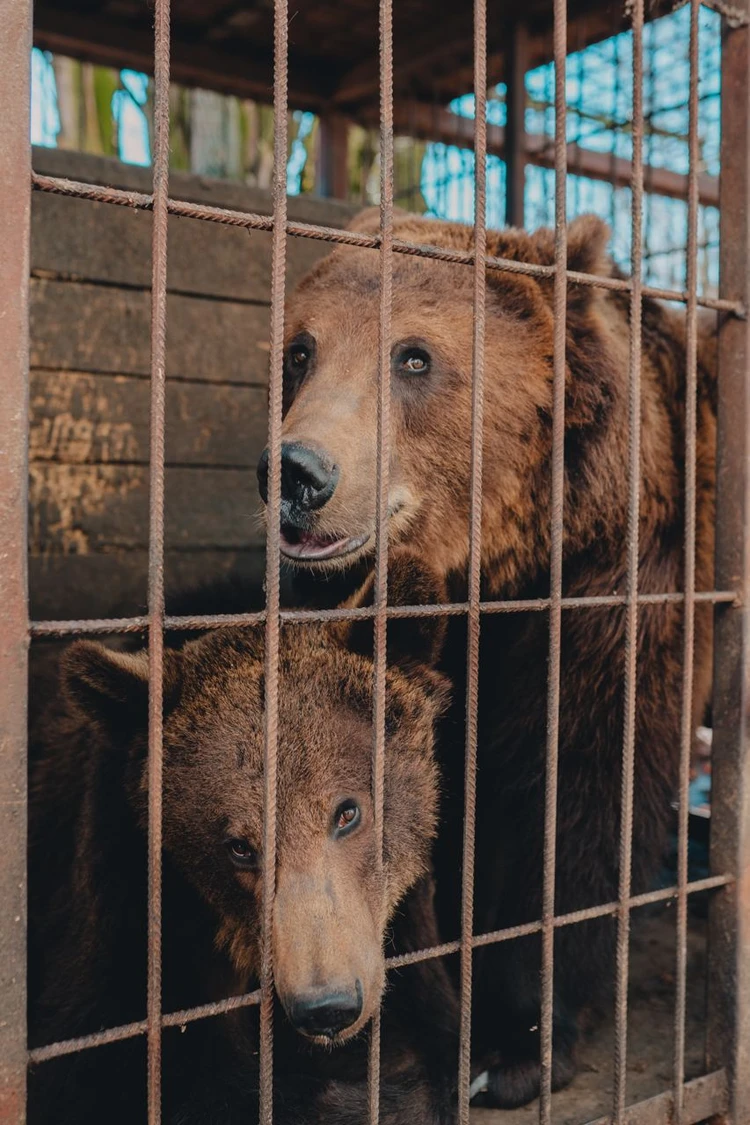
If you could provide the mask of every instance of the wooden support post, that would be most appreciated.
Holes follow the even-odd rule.
[[[348,145],[348,121],[342,114],[331,114],[320,117],[320,131],[318,165],[319,195],[346,201],[348,195],[348,169],[347,165]]]
[[[529,52],[529,35],[525,24],[517,22],[511,31],[511,48],[508,54],[508,64],[506,74],[506,96],[507,118],[505,139],[506,144],[506,225],[523,228],[524,218],[526,149],[525,122],[526,96],[525,91],[525,76],[528,68]]]

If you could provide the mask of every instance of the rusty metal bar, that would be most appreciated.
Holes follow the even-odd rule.
[[[85,634],[135,633],[146,631],[148,619],[144,617],[35,621],[30,624],[31,635],[40,637]],[[265,623],[266,611],[255,611],[244,614],[230,614],[181,616],[165,615],[164,626],[169,630],[199,630],[238,626],[252,626]],[[321,623],[375,618],[375,608],[363,607],[354,609],[338,608],[323,610],[280,610],[280,620],[285,623]],[[386,607],[386,615],[389,619],[396,618],[456,616],[468,613],[469,602],[430,605]],[[541,612],[549,609],[549,598],[484,601],[480,602],[480,613],[519,612]],[[578,597],[562,597],[561,609],[598,608],[626,605],[627,595],[594,595]],[[695,603],[726,604],[739,604],[739,597],[736,591],[695,591]],[[682,592],[638,594],[638,605],[680,604],[685,600]]]
[[[627,593],[625,633],[624,721],[622,755],[619,873],[615,991],[615,1033],[613,1119],[618,1125],[622,1125],[626,1103],[629,952],[634,780],[637,709],[638,596],[641,429],[641,411],[642,249],[643,189],[643,37],[644,7],[643,0],[634,0],[631,6],[633,67],[632,84],[633,112],[632,116],[631,269],[632,289],[630,294],[628,383],[629,387],[628,525],[627,532]]]
[[[29,1062],[35,1064],[65,1055],[145,1034],[148,1026],[146,1019],[73,1039],[65,1040],[35,1048],[28,1052]],[[242,1007],[260,1004],[261,989],[250,993],[203,1005],[162,1015],[162,1027],[180,1027],[190,1022],[227,1013]],[[461,940],[455,940],[444,944],[386,958],[386,966],[389,971],[460,952]],[[541,931],[541,920],[499,930],[472,936],[472,946],[477,948],[532,935]],[[555,929],[616,914],[620,903],[612,902],[598,906],[555,917]],[[676,898],[679,892],[677,885],[631,897],[630,908],[666,902]],[[687,893],[693,894],[728,886],[734,881],[732,876],[711,876],[688,884]]]
[[[262,871],[263,887],[262,904],[260,988],[260,1044],[259,1125],[273,1125],[273,975],[272,942],[276,863],[276,827],[280,614],[280,527],[282,392],[287,215],[288,69],[288,0],[274,0],[274,142],[270,336],[269,410],[268,425],[269,474],[266,552],[266,583],[264,730],[264,814]]]
[[[372,789],[377,873],[383,878],[383,838],[387,643],[388,545],[388,499],[389,487],[391,383],[390,378],[391,329],[393,287],[392,251],[393,231],[393,23],[392,0],[379,0],[380,123],[380,243],[379,266],[380,301],[379,311],[376,490],[376,557],[375,561],[373,706]],[[381,1009],[372,1017],[369,1038],[368,1077],[368,1113],[370,1125],[378,1125],[380,1118]]]
[[[149,699],[148,712],[148,951],[147,974],[147,1114],[149,1125],[159,1125],[161,1116],[162,976],[162,866],[163,682],[165,427],[168,208],[169,144],[169,84],[170,0],[156,0],[154,52],[155,73],[152,255],[150,434],[148,604]]]
[[[474,0],[474,248],[472,368],[472,413],[471,426],[467,638],[466,713],[464,782],[464,814],[461,880],[461,936],[459,993],[460,1007],[458,1076],[458,1125],[470,1125],[471,1045],[474,894],[480,631],[483,436],[484,432],[484,360],[486,305],[486,168],[487,0]]]
[[[549,1125],[551,1116],[554,1004],[554,935],[558,768],[561,668],[563,528],[564,522],[564,451],[567,305],[566,116],[567,0],[554,0],[554,23],[553,40],[555,87],[555,230],[554,247],[555,267],[553,300],[554,314],[552,410],[549,645],[543,866],[540,1048],[540,1091],[539,1114],[540,1125]]]
[[[73,1039],[65,1040],[35,1048],[28,1052],[28,1061],[33,1064],[145,1034],[148,1026],[146,1019]],[[191,1008],[163,1014],[162,1027],[180,1027],[190,1022],[227,1013],[242,1007],[260,1004],[261,990],[257,988],[254,992]],[[455,940],[444,944],[386,958],[386,966],[389,971],[460,952],[461,940]],[[475,935],[471,938],[474,949],[540,933],[542,926],[540,920],[496,931]],[[554,917],[555,929],[617,914],[619,901]],[[677,885],[631,897],[629,904],[631,909],[669,901],[678,897],[679,887]],[[728,886],[734,881],[732,876],[712,876],[687,884],[687,894],[693,894]]]
[[[148,1032],[148,1020],[142,1020],[102,1031],[32,1049],[28,1053],[28,1062],[35,1064],[66,1055],[135,1037]],[[196,1007],[163,1014],[161,1018],[161,1028],[182,1027],[191,1022],[223,1014],[260,1003],[261,992],[259,988],[253,992]]]
[[[735,873],[737,882],[720,893],[712,904],[709,923],[707,1066],[726,1066],[729,1076],[729,1115],[733,1125],[750,1123],[750,861],[750,333],[748,326],[727,318],[720,327],[717,478],[716,581],[729,580],[742,594],[740,603],[715,613],[712,777],[711,868]],[[720,292],[724,298],[748,300],[750,290],[750,4],[743,0],[736,7],[741,19],[724,23],[722,65]]]
[[[78,198],[147,210],[153,206],[153,197],[146,193],[134,192],[32,173],[32,186],[36,189]],[[251,229],[271,231],[275,222],[271,216],[170,199],[168,205],[169,213],[195,219]],[[380,249],[380,234],[367,235],[325,226],[296,222],[285,222],[287,235],[365,248]],[[392,244],[392,252],[455,264],[474,265],[474,251],[460,251],[413,243],[394,237]],[[555,266],[520,262],[487,255],[485,268],[543,279],[552,278],[555,272]],[[578,271],[566,270],[569,283],[591,286],[618,292],[630,292],[632,279],[592,275]],[[698,297],[700,307],[729,312],[743,319],[747,313],[743,302],[720,298]],[[688,299],[687,291],[644,285],[641,291],[643,296],[686,303]]]
[[[13,0],[4,7],[3,63],[0,72],[0,162],[4,170],[0,186],[0,243],[3,247],[3,276],[0,291],[0,369],[3,378],[2,407],[0,411],[0,523],[4,540],[0,560],[0,618],[3,624],[0,656],[0,791],[3,795],[2,850],[0,878],[0,1120],[6,1125],[21,1125],[25,1120],[26,1080],[26,923],[27,901],[26,868],[27,822],[27,669],[28,647],[27,571],[28,298],[30,215],[30,74],[32,9],[29,0]]]
[[[688,880],[689,808],[690,764],[693,734],[693,689],[695,622],[696,483],[697,405],[697,332],[698,236],[698,166],[700,155],[698,130],[699,32],[700,0],[690,0],[689,66],[688,183],[688,222],[686,256],[686,279],[689,298],[686,310],[685,464],[684,590],[682,707],[681,722],[678,814],[678,850],[677,865],[678,893],[676,923],[676,946],[673,1087],[673,1117],[675,1125],[684,1125],[685,1042],[685,1017],[687,994],[687,941],[688,907],[686,888]]]

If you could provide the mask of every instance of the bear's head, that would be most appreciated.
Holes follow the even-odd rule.
[[[375,547],[380,292],[380,254],[371,248],[339,247],[320,263],[291,295],[286,312],[282,457],[281,547],[284,555],[297,563],[316,567],[346,566]],[[407,542],[443,574],[464,569],[468,558],[470,501],[474,319],[474,272],[471,266],[394,252],[391,333],[387,344],[391,391],[388,503],[391,542]],[[553,368],[553,277],[487,269],[484,351],[483,559],[522,568],[525,553],[538,564],[549,539],[549,468],[552,434]],[[604,444],[617,376],[612,367],[622,359],[607,323],[608,307],[598,288],[568,284],[566,360],[566,456],[579,493],[587,475],[595,493],[607,492],[600,457],[592,469],[587,453],[590,442]],[[573,222],[568,229],[568,269],[610,275],[613,267],[604,254],[609,230],[598,218],[588,215]],[[393,234],[398,240],[465,252],[474,249],[472,228],[396,213]],[[496,257],[545,266],[554,264],[554,232],[505,230],[488,234],[488,252]],[[353,230],[374,234],[380,218],[372,209],[355,220]],[[261,496],[267,500],[268,456],[265,452],[258,467]],[[619,447],[610,454],[613,464],[622,452]]]
[[[443,621],[436,619],[389,621],[384,760],[383,864],[378,863],[373,797],[373,686],[372,621],[363,618],[355,622],[320,625],[290,623],[282,627],[279,650],[276,773],[276,854],[272,952],[276,991],[293,1026],[316,1042],[331,1044],[350,1038],[364,1026],[380,1003],[385,981],[384,942],[389,921],[406,892],[428,871],[437,815],[438,779],[433,752],[434,724],[447,702],[447,683],[434,667],[442,641]],[[258,979],[261,951],[263,881],[265,701],[268,693],[262,627],[219,629],[164,655],[163,700],[163,850],[215,916],[215,948],[229,959],[242,990]],[[148,652],[117,653],[91,641],[78,641],[63,658],[62,686],[78,711],[96,724],[110,750],[125,756],[125,791],[141,831],[146,832],[148,783],[147,766]],[[441,584],[416,563],[402,558],[391,567],[390,578],[397,601],[444,600]],[[363,605],[371,592],[365,587],[350,605]]]

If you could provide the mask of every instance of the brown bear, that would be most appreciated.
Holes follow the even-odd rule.
[[[388,657],[382,878],[376,860],[371,786],[373,665],[368,625],[285,625],[280,644],[276,892],[273,923],[273,962],[279,1010],[274,1019],[275,1120],[281,1125],[365,1125],[367,1114],[367,1036],[358,1035],[382,1001],[386,976],[384,950],[401,953],[437,944],[430,877],[430,851],[436,825],[438,782],[433,750],[434,726],[448,698],[445,678],[434,670],[441,638],[441,624],[427,621],[391,628]],[[45,698],[32,723],[30,859],[30,1043],[35,1046],[144,1020],[146,994],[147,652],[116,652],[97,643],[79,640],[63,652],[57,685],[47,677]],[[256,989],[261,935],[264,713],[264,630],[220,629],[164,654],[163,872],[163,1010],[171,1013]],[[392,974],[383,1009],[381,1120],[392,1125],[449,1125],[455,1117],[451,1066],[455,1053],[455,996],[441,962],[432,960]],[[164,1032],[163,1120],[178,1125],[257,1121],[258,1008],[251,1006]],[[62,1125],[145,1121],[145,1042],[141,1036],[41,1063],[31,1071],[29,1121]],[[403,555],[392,568],[392,582],[404,602],[445,597],[428,572]]]
[[[374,550],[380,257],[372,249],[340,247],[319,263],[290,297],[286,313],[281,521],[282,553],[308,573],[304,596],[322,599],[333,571],[359,572]],[[389,542],[408,545],[445,576],[452,601],[466,600],[469,539],[473,318],[473,270],[467,266],[395,253],[393,257]],[[483,480],[481,571],[483,599],[543,599],[549,595],[553,373],[553,280],[487,269],[485,302]],[[546,612],[483,613],[481,627],[475,902],[476,933],[539,919],[541,906],[549,633]],[[565,597],[625,594],[627,577],[629,293],[570,283],[567,291],[563,583]],[[624,701],[625,609],[621,606],[563,610],[557,826],[556,913],[611,903],[618,895]],[[645,594],[679,593],[683,582],[686,349],[684,318],[652,299],[643,300],[638,590]],[[683,609],[674,601],[639,608],[632,892],[647,890],[660,861],[675,792],[680,745]],[[523,1104],[539,1091],[540,943],[536,937],[488,946],[475,954],[473,1057],[488,1102],[501,1106]],[[577,1015],[611,974],[612,920],[558,928],[555,948],[553,1085],[558,1088],[572,1077]],[[442,666],[454,683],[455,701],[440,742],[446,794],[436,862],[439,908],[444,939],[456,937],[464,746],[465,622],[453,618]],[[699,590],[712,587],[715,392],[710,339],[701,341],[698,396],[696,583]],[[568,227],[568,269],[609,276],[616,272],[605,251],[609,231],[599,219],[585,215]],[[474,248],[472,228],[400,214],[393,220],[396,239],[466,252]],[[554,264],[554,233],[508,230],[488,233],[488,254],[518,262]],[[697,607],[693,719],[702,716],[710,687],[711,619],[708,606]],[[374,234],[380,218],[369,210],[352,229]],[[266,499],[268,465],[265,453],[258,467],[261,496]],[[326,571],[322,595],[309,575]]]

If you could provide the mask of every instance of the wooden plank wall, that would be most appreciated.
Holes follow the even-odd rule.
[[[33,198],[31,267],[30,593],[33,618],[128,615],[145,609],[147,548],[150,279],[150,213],[36,192]],[[168,595],[224,575],[261,576],[264,559],[255,466],[265,444],[270,282],[270,235],[172,216],[169,221],[167,377],[166,578]],[[37,148],[33,164],[39,172],[148,192],[149,171],[96,157]],[[270,214],[270,196],[238,185],[175,174],[170,189],[174,197]],[[335,202],[290,198],[289,218],[344,227],[353,210]],[[324,243],[290,237],[288,244],[287,287],[292,286],[327,250]]]

